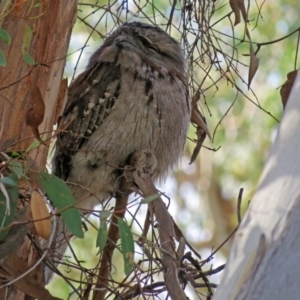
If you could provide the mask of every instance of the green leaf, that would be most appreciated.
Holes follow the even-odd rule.
[[[99,247],[99,251],[98,254],[102,251],[103,251],[107,241],[107,227],[106,218],[102,219],[101,219],[100,223],[100,227],[98,231],[96,243],[96,247]]]
[[[32,36],[32,31],[30,27],[26,24],[24,29],[24,33],[23,37],[21,50],[23,55],[23,56],[27,53],[29,52]]]
[[[130,229],[126,222],[121,218],[118,217],[118,224],[120,233],[122,249],[124,264],[124,270],[126,275],[130,274],[133,268],[134,258],[134,243],[132,234]]]
[[[36,139],[28,146],[27,150],[26,148],[26,153],[27,153],[33,149],[37,148],[42,143]],[[46,135],[43,135],[41,139],[44,143],[46,141],[47,137]]]
[[[23,53],[23,58],[25,62],[29,65],[34,65],[36,64],[34,59],[27,53],[25,53],[24,55]]]
[[[102,251],[103,251],[106,244],[107,238],[107,226],[106,222],[107,218],[111,216],[111,211],[102,211],[99,213],[100,217],[100,227],[98,231],[96,243],[96,247],[99,247],[99,250],[97,254],[98,254]]]
[[[41,142],[35,139],[28,147],[26,150],[26,154],[27,153],[33,149],[37,148],[38,146],[39,148],[40,143]]]
[[[0,28],[0,40],[1,40],[7,44],[8,46],[11,42],[11,38],[8,32],[2,28]]]
[[[155,200],[161,196],[158,194],[154,194],[152,195],[151,195],[147,197],[142,200],[141,199],[141,203],[149,203]]]
[[[15,157],[19,157],[22,155],[18,152],[14,151],[11,153],[11,156],[15,158]]]
[[[33,32],[32,34],[32,29],[27,25],[25,25],[23,38],[22,43],[21,51],[22,51],[24,61],[28,64],[30,65],[34,65],[35,64],[35,60],[30,56],[29,51],[32,38]]]
[[[79,238],[83,238],[84,234],[82,229],[82,225],[81,218],[78,208],[71,207],[75,204],[74,198],[70,190],[66,184],[62,180],[55,176],[42,171],[39,175],[40,181],[46,193],[50,199],[54,204],[58,210],[59,210],[66,225],[73,235]]]
[[[16,181],[9,177],[3,177],[1,178],[0,179],[0,180],[3,184],[7,186],[18,187],[18,183],[16,182],[17,180]]]
[[[0,48],[0,65],[1,67],[5,67],[7,63],[6,64],[6,60],[3,52]]]
[[[27,153],[32,150],[38,147],[39,147],[41,142],[36,139],[28,146],[27,150],[26,148],[26,153]],[[40,139],[43,141],[44,141],[48,138],[45,136],[44,136]]]
[[[10,170],[16,174],[19,180],[22,175],[23,171],[22,164],[20,162],[13,160],[11,161],[10,161],[8,165]]]
[[[111,216],[111,211],[107,210],[108,211],[100,211],[99,215],[101,220],[104,219],[106,219]]]
[[[33,8],[40,8],[41,7],[41,3],[38,3],[34,5]]]
[[[3,239],[7,234],[9,230],[4,230],[2,229],[8,226],[13,222],[16,211],[19,196],[19,192],[18,185],[17,186],[13,186],[9,185],[10,186],[5,186],[6,190],[7,193],[9,198],[10,212],[11,213],[7,214],[6,200],[5,196],[1,190],[0,191],[0,240],[4,240]],[[11,174],[9,177],[10,181],[17,182],[18,178],[15,174]]]

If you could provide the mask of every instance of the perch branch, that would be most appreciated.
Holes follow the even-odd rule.
[[[107,288],[112,264],[112,259],[113,253],[116,247],[117,242],[120,237],[117,218],[123,218],[125,214],[128,200],[128,195],[124,196],[121,192],[116,195],[116,203],[113,214],[111,218],[111,223],[108,232],[108,237],[107,242],[102,255],[99,272],[97,283],[97,289],[94,294],[93,299],[96,300],[101,300],[105,299],[105,295],[108,290]]]
[[[157,199],[149,203],[149,208],[150,214],[155,216],[159,225],[158,227],[161,249],[163,268],[164,266],[164,279],[166,287],[172,300],[178,300],[187,299],[187,298],[181,286],[178,275],[178,261],[174,241],[175,233],[172,219],[164,203],[159,196]],[[133,180],[140,190],[144,198],[157,193],[157,190],[151,178],[151,176],[154,172],[156,165],[156,160],[151,152],[144,150],[135,153],[131,159],[130,165],[134,167],[132,174]]]

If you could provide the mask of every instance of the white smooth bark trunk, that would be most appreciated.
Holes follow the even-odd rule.
[[[283,118],[279,127],[278,132],[260,179],[260,183],[246,214],[236,234],[227,265],[223,274],[220,285],[213,299],[218,300],[245,299],[275,300],[284,299],[300,299],[300,73],[298,72],[286,106]]]

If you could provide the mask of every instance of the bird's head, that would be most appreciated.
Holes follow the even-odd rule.
[[[155,64],[165,64],[168,69],[172,68],[182,74],[185,72],[185,63],[183,53],[179,43],[164,31],[158,27],[143,23],[137,22],[126,22],[116,30],[107,38],[102,46],[92,56],[88,67],[101,60],[104,56],[112,60],[114,56],[121,52],[129,57],[135,55],[139,56],[141,60],[145,59],[149,60]]]

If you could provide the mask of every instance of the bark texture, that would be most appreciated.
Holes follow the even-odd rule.
[[[61,84],[71,32],[76,16],[77,1],[54,1],[48,0],[36,1],[12,1],[12,5],[5,1],[0,1],[0,9],[3,16],[0,20],[0,27],[7,31],[11,38],[9,46],[0,40],[0,47],[7,61],[6,67],[0,67],[0,150],[8,153],[12,151],[24,151],[34,140],[32,128],[26,124],[32,123],[37,124],[37,118],[42,122],[38,128],[42,136],[46,132],[46,137],[50,137],[52,133],[52,128],[63,105],[63,97],[59,97]],[[38,256],[27,234],[22,245],[10,251],[15,253],[2,258],[0,262],[1,272],[0,276],[10,281],[24,273],[25,269],[33,265],[37,260]],[[38,284],[41,280],[41,270],[35,269],[27,279],[20,279],[17,283],[4,287],[5,280],[1,282],[0,299],[55,299],[50,295],[38,288]],[[48,147],[43,145],[30,153],[30,157],[40,168],[44,170],[48,151]],[[28,64],[28,55],[35,60],[35,64]],[[23,200],[21,207],[28,202]]]
[[[299,248],[300,233],[299,229],[300,197],[299,187],[300,179],[300,165],[299,161],[300,145],[300,103],[299,99],[300,87],[299,71],[295,80],[285,108],[284,115],[278,130],[277,135],[262,174],[259,186],[238,231],[237,231],[229,259],[223,275],[221,283],[215,295],[214,300],[248,299],[274,300],[285,299],[299,299],[300,289],[298,282],[300,275],[300,265]]]
[[[76,15],[77,0],[65,2],[45,0],[40,2],[28,1],[15,1],[15,5],[8,8],[6,17],[0,20],[0,26],[11,35],[11,44],[7,45],[2,42],[0,44],[7,61],[7,66],[0,68],[0,91],[1,95],[0,108],[0,146],[1,150],[24,150],[32,143],[33,135],[30,127],[25,125],[26,115],[29,109],[33,107],[35,103],[31,96],[33,87],[38,86],[45,104],[45,113],[43,122],[39,127],[40,133],[46,132],[50,137],[53,123],[54,125],[63,103],[58,103],[58,97],[62,79],[71,31]],[[36,158],[38,163],[45,163],[48,152],[40,148],[40,153]],[[25,62],[24,56],[27,52],[38,65],[30,65]],[[42,6],[34,7],[38,2]]]

